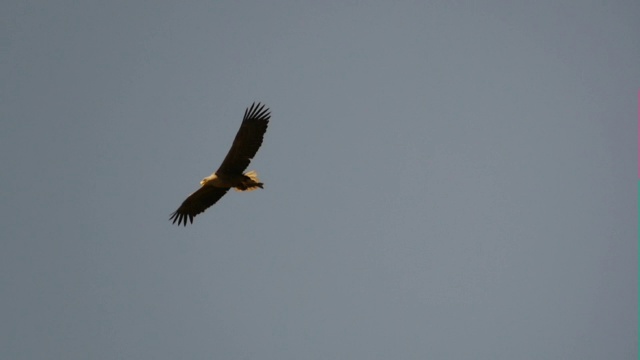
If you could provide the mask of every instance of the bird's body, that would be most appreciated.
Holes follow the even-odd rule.
[[[187,220],[192,223],[195,216],[203,212],[218,201],[231,188],[240,191],[250,191],[263,187],[255,171],[243,172],[247,167],[261,145],[270,119],[269,109],[259,103],[247,108],[240,128],[228,153],[218,170],[200,182],[201,187],[187,198],[175,212],[171,215],[170,220],[186,226]]]
[[[219,173],[221,174],[214,173],[200,181],[202,186],[211,186],[221,188],[233,188],[239,191],[251,191],[257,188],[263,188],[263,184],[259,180],[255,171],[251,171],[244,174],[233,174]]]

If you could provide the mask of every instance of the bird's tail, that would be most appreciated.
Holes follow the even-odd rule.
[[[245,178],[245,179],[242,184],[242,186],[235,187],[236,192],[237,191],[252,191],[257,189],[258,188],[263,188],[263,184],[258,177],[258,175],[256,171],[249,171],[244,174]]]

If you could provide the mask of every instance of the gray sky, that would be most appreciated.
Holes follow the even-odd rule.
[[[548,1],[518,4],[508,1],[275,1],[4,1],[0,6],[1,22],[0,223],[0,359],[637,359],[637,304],[636,115],[640,70],[640,1]],[[230,193],[186,228],[171,225],[167,217],[221,163],[239,126],[245,107],[260,100],[272,108],[272,120],[263,146],[249,168],[258,170],[266,189],[248,194]]]

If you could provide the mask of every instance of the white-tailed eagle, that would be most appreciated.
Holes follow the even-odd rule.
[[[263,187],[255,171],[243,172],[248,166],[260,147],[270,119],[270,110],[259,103],[253,103],[245,112],[241,126],[227,155],[218,170],[200,182],[201,187],[188,197],[170,217],[173,222],[186,226],[188,220],[193,224],[193,218],[214,204],[232,188],[238,191],[250,191]]]

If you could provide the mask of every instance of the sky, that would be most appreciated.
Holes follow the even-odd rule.
[[[640,83],[640,1],[354,1],[19,1],[0,3],[0,98],[0,359],[634,359],[638,358],[637,105]],[[186,228],[170,224],[169,216],[222,161],[240,124],[245,108],[255,101],[265,102],[273,114],[264,142],[249,168],[259,172],[265,190],[228,194]]]

